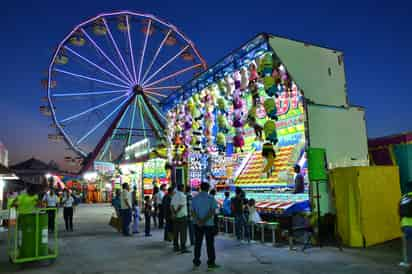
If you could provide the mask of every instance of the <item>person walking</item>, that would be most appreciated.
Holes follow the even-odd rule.
[[[213,220],[217,206],[215,199],[208,194],[209,188],[209,183],[203,182],[200,187],[201,192],[193,198],[192,205],[192,221],[194,225],[195,235],[195,244],[193,264],[195,269],[199,267],[201,263],[200,256],[201,258],[201,249],[204,236],[206,241],[208,260],[207,262],[209,271],[210,270],[220,267],[215,263],[216,258],[214,242],[214,220]]]
[[[244,226],[244,222],[245,222],[243,214],[243,205],[242,190],[240,187],[236,187],[235,192],[236,196],[235,197],[231,199],[231,210],[233,215],[235,219],[235,231],[237,240],[241,241],[242,239],[242,229]]]
[[[171,201],[173,197],[174,193],[174,189],[170,186],[167,193],[164,197],[162,201],[162,208],[163,214],[165,218],[166,223],[164,229],[164,240],[167,241],[171,241],[173,237],[173,222],[171,208]]]
[[[51,188],[47,194],[43,197],[43,201],[46,202],[46,207],[51,210],[49,210],[47,211],[48,215],[48,230],[50,233],[54,232],[55,228],[55,222],[57,207],[58,198],[56,194],[55,193],[53,188]]]
[[[132,233],[135,234],[139,233],[139,229],[138,229],[140,217],[140,209],[138,205],[138,201],[136,200],[135,199],[133,206],[133,211],[132,216],[133,218]]]
[[[227,217],[231,216],[231,205],[230,192],[226,191],[224,194],[225,197],[223,202],[222,211],[224,216]]]
[[[145,225],[145,236],[148,237],[152,236],[150,232],[151,228],[152,207],[152,202],[149,196],[145,196],[144,199],[144,207]]]
[[[121,216],[121,198],[121,190],[116,188],[115,195],[112,199],[112,200],[111,204],[115,211],[118,218],[122,217]]]
[[[71,194],[70,194],[68,189],[64,189],[63,193],[62,202],[63,208],[63,213],[65,224],[66,233],[67,232],[72,232],[73,230],[73,209],[74,199]]]
[[[161,184],[160,189],[155,196],[156,214],[157,214],[158,222],[158,227],[159,229],[163,229],[164,225],[164,216],[162,208],[162,202],[165,195],[165,185],[162,185]]]
[[[153,219],[154,227],[157,227],[158,225],[158,213],[160,210],[160,209],[157,198],[159,191],[160,191],[158,187],[156,186],[154,186],[152,196],[152,202],[153,208],[152,215]]]
[[[184,188],[183,184],[177,185],[177,190],[173,197],[171,201],[171,207],[174,225],[174,251],[184,253],[190,252],[186,249],[187,233],[187,217],[188,213],[187,206],[187,200],[186,196],[183,192]],[[179,244],[179,239],[180,241],[180,247]]]
[[[187,185],[186,190],[187,205],[188,213],[188,217],[187,222],[189,234],[190,245],[193,246],[194,244],[194,226],[192,222],[192,203],[193,197],[191,191],[191,187]]]
[[[129,229],[129,228],[131,221],[131,208],[132,210],[131,203],[131,196],[129,190],[129,186],[127,183],[123,183],[122,188],[124,190],[122,190],[120,202],[121,206],[121,214],[122,228],[122,232],[124,236],[131,236]]]

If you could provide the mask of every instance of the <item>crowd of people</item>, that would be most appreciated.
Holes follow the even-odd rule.
[[[217,201],[215,189],[210,190],[209,182],[203,182],[197,190],[181,184],[173,185],[166,189],[166,185],[156,186],[154,187],[152,196],[144,196],[141,213],[144,217],[144,233],[146,237],[152,236],[151,231],[152,227],[164,230],[164,241],[171,242],[174,252],[181,253],[190,253],[187,246],[194,246],[194,255],[193,264],[195,268],[201,264],[200,259],[201,246],[205,237],[208,257],[207,265],[211,268],[216,268],[215,258],[214,238],[218,233],[218,215],[235,217],[236,236],[239,241],[250,242],[251,238],[251,224],[262,221],[255,207],[255,201],[246,199],[245,192],[240,188],[236,188],[236,196],[230,197],[230,192],[225,192],[225,199],[220,207]],[[138,233],[139,221],[142,220],[135,190],[130,192],[128,183],[123,183],[121,192],[119,189],[111,202],[121,220],[121,231],[124,236],[130,236],[134,233]],[[133,220],[132,232],[130,232],[130,225]]]

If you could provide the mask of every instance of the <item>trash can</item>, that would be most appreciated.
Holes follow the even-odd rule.
[[[35,248],[36,244],[35,240],[36,222],[36,214],[22,214],[18,216],[18,225],[19,229],[18,233],[19,233],[18,237],[19,239],[18,243],[19,249],[18,258],[29,258],[35,256]]]
[[[19,258],[29,258],[39,256],[44,256],[48,255],[48,214],[44,212],[38,214],[38,225],[36,229],[36,214],[23,214],[19,215],[18,219],[19,233]],[[36,255],[36,240],[37,240],[38,252]],[[37,239],[36,238],[36,232],[37,234]]]

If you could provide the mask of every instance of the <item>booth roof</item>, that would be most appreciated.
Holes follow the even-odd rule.
[[[405,132],[407,133],[402,133],[394,135],[387,136],[369,139],[368,142],[369,147],[375,147],[398,144],[402,144],[411,143],[412,141],[412,132]]]

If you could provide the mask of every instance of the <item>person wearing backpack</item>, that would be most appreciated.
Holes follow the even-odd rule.
[[[401,218],[401,226],[404,236],[403,248],[404,252],[404,256],[403,260],[400,264],[400,266],[407,267],[412,272],[412,191],[402,196],[400,203],[399,209],[399,213]]]

